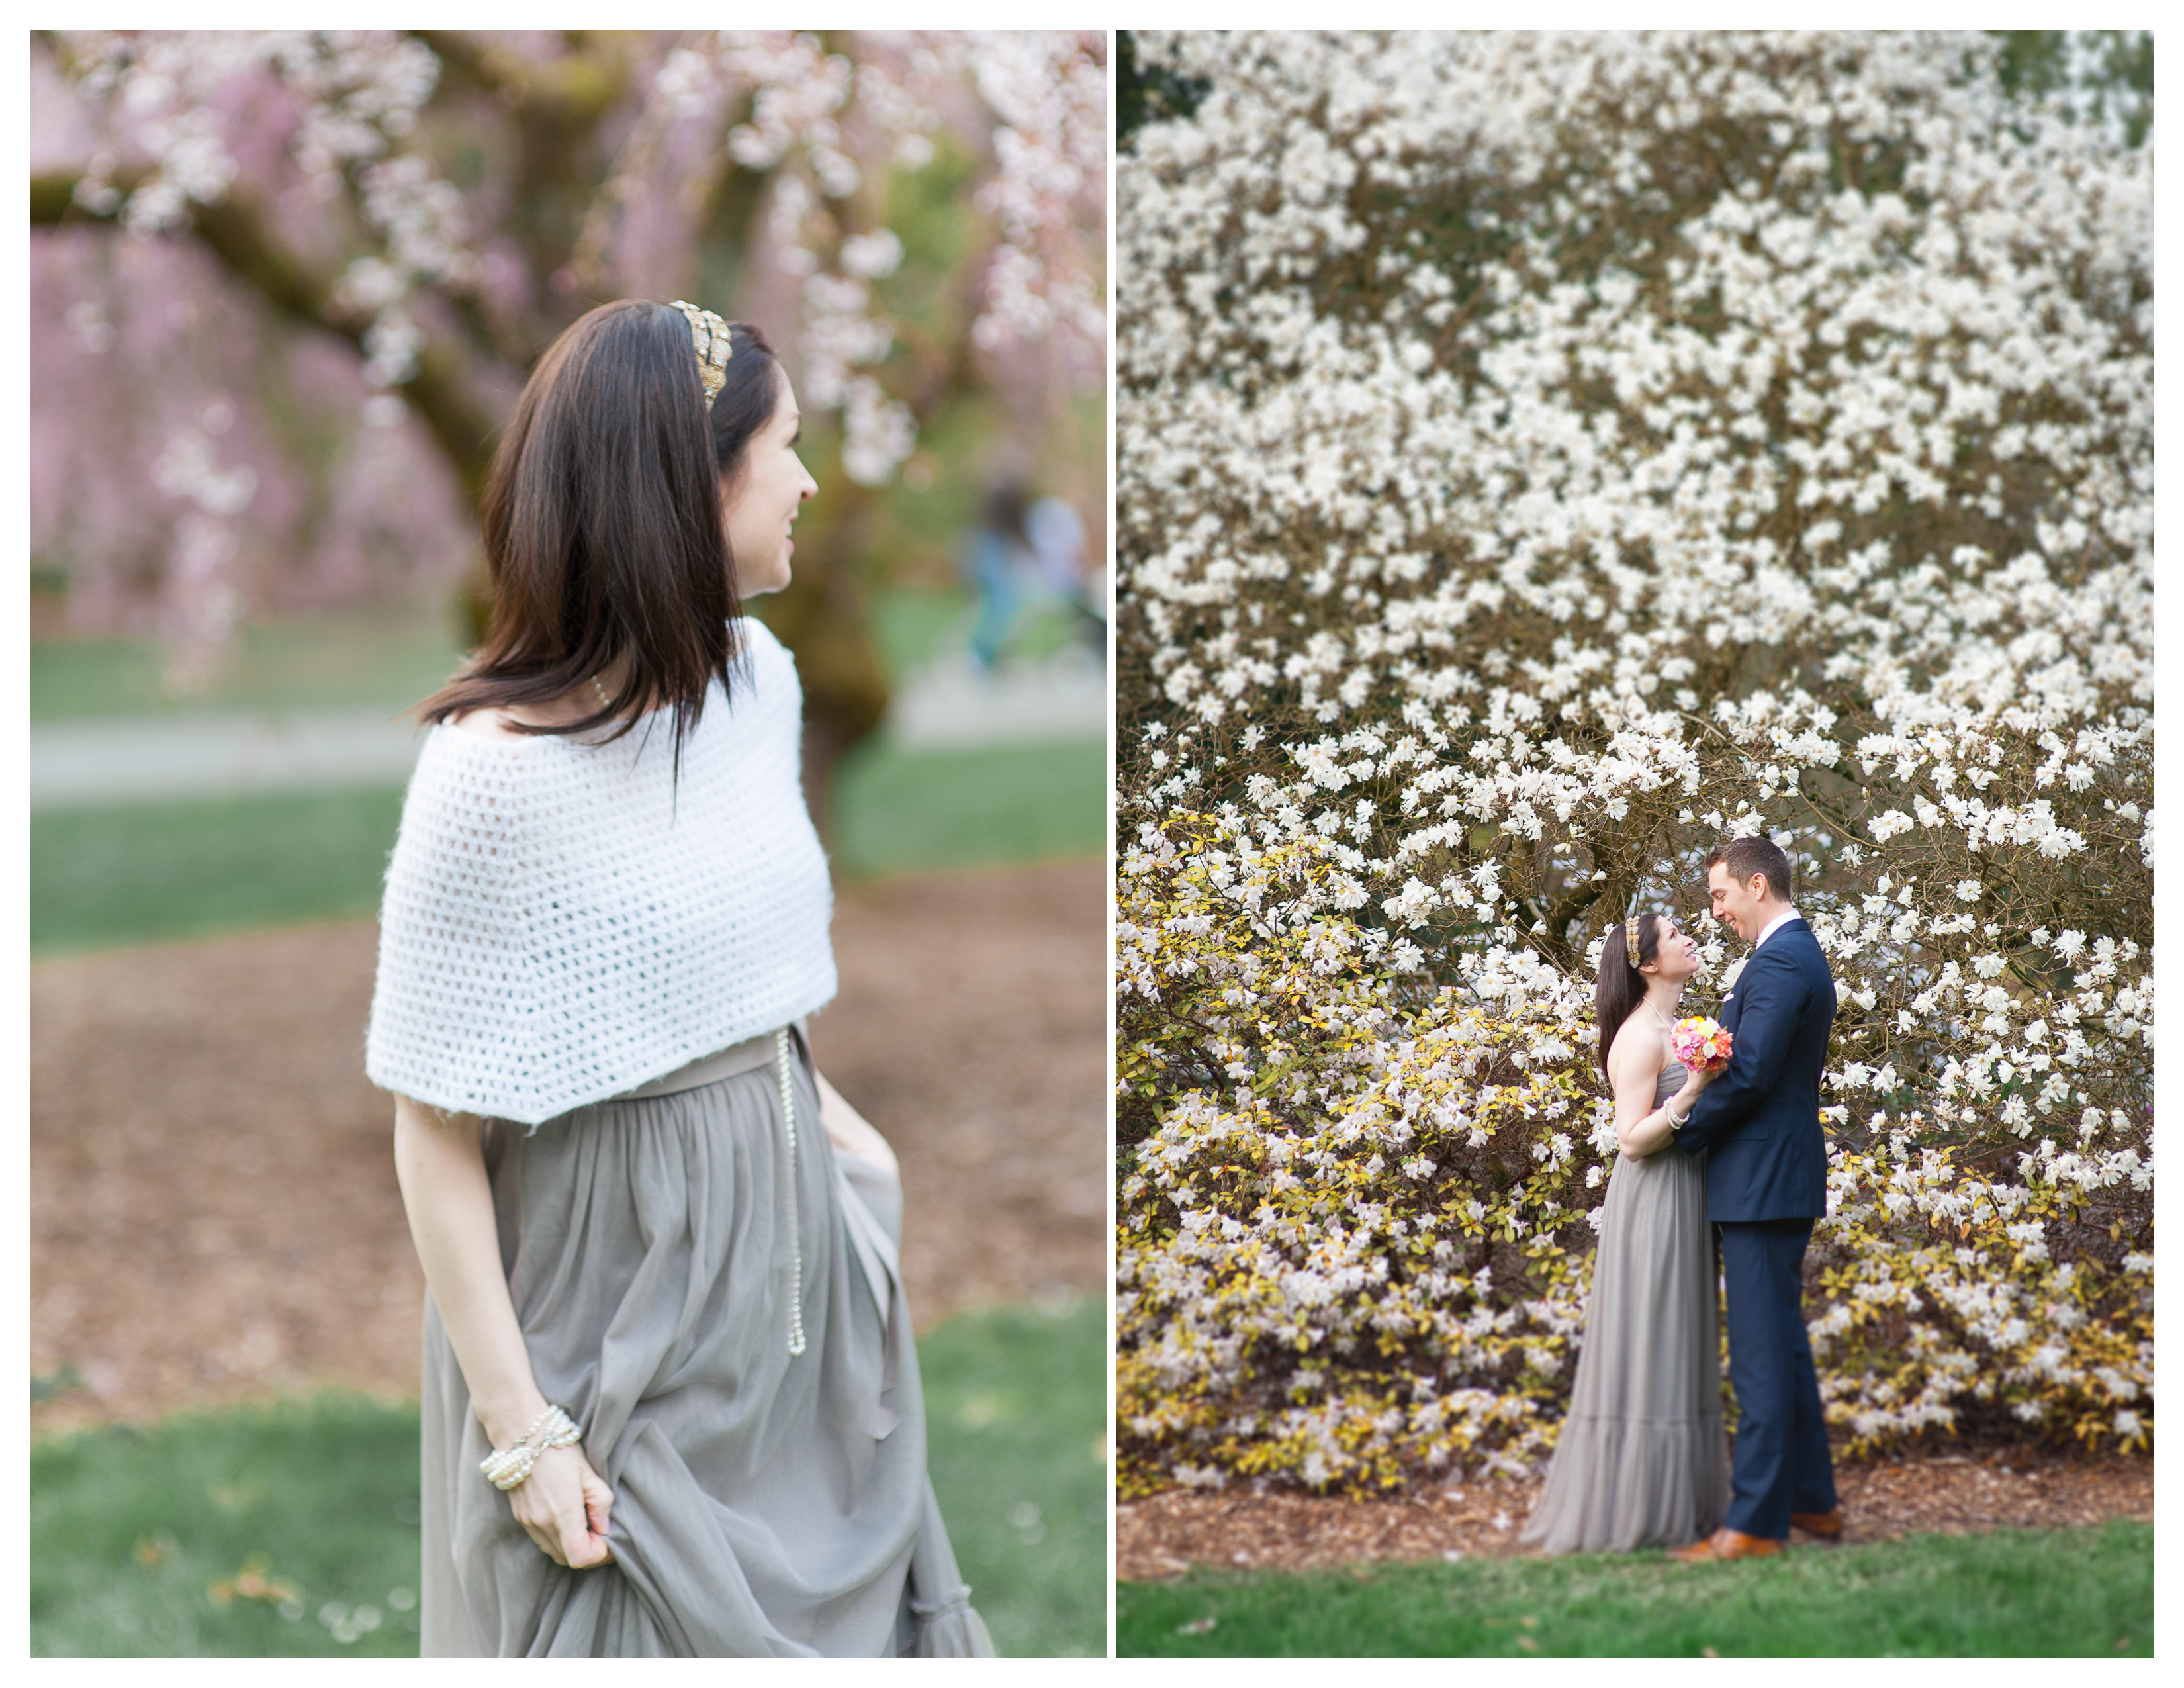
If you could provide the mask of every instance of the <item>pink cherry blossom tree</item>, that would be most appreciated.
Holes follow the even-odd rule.
[[[544,344],[593,302],[621,295],[689,296],[769,328],[819,429],[826,499],[774,620],[804,667],[817,754],[829,758],[878,721],[886,688],[866,636],[855,568],[884,488],[939,415],[972,393],[997,396],[1016,441],[1048,441],[1105,377],[1105,37],[1099,33],[83,32],[42,33],[32,50],[33,558],[64,588],[70,621],[82,630],[157,632],[170,649],[171,685],[201,683],[245,614],[350,602],[404,583],[476,582],[471,510],[499,421]]]

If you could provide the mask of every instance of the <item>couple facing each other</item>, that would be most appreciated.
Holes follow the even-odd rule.
[[[1730,1061],[1718,1074],[1687,1071],[1673,1056],[1670,1033],[1684,986],[1698,969],[1696,943],[1662,916],[1641,914],[1607,934],[1596,989],[1601,1062],[1613,1091],[1619,1153],[1607,1188],[1576,1382],[1545,1488],[1519,1539],[1553,1554],[1680,1544],[1675,1557],[1692,1562],[1774,1555],[1795,1527],[1830,1539],[1842,1529],[1826,1434],[1802,1306],[1802,1265],[1814,1222],[1827,1212],[1819,1090],[1837,997],[1819,944],[1790,902],[1791,864],[1776,844],[1758,837],[1725,841],[1706,861],[1713,915],[1754,946],[1717,1016],[1733,1037]],[[1740,1409],[1732,1474],[1726,1462],[1719,1384],[1715,1236],[1727,1301],[1730,1377]]]

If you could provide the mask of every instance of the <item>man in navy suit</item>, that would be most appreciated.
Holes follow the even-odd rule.
[[[1676,1147],[1694,1156],[1706,1150],[1708,1217],[1718,1227],[1727,1295],[1730,1375],[1739,1408],[1730,1510],[1722,1529],[1676,1554],[1690,1563],[1777,1554],[1793,1526],[1826,1539],[1841,1535],[1841,1518],[1802,1304],[1803,1262],[1814,1221],[1825,1216],[1825,1153],[1819,1119],[1819,1089],[1836,1000],[1833,978],[1817,941],[1791,902],[1791,868],[1785,852],[1764,837],[1731,838],[1713,850],[1707,863],[1713,914],[1754,945],[1719,1014],[1734,1039],[1729,1066],[1692,1103],[1686,1120],[1670,1119]]]

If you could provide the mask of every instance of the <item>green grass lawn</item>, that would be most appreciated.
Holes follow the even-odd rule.
[[[30,1616],[33,1655],[93,1657],[415,1656],[417,1644],[417,1422],[415,1407],[328,1393],[265,1407],[181,1415],[145,1430],[112,1428],[34,1441],[31,1456]],[[1105,1418],[1105,1309],[1088,1299],[1057,1312],[1014,1307],[956,1318],[919,1339],[930,1421],[929,1466],[964,1573],[1002,1651],[1021,1657],[1104,1652],[1106,1469],[1097,1445]]]
[[[30,645],[30,708],[33,721],[213,710],[378,708],[398,712],[438,689],[463,656],[452,616],[352,613],[293,621],[247,624],[206,692],[184,699],[169,696],[160,686],[165,655],[155,640],[121,638],[42,638]],[[957,588],[882,588],[869,596],[869,634],[884,666],[899,680],[935,653],[951,628],[967,619],[970,597]]]
[[[399,789],[263,794],[157,804],[35,811],[31,817],[31,940],[38,956],[372,914],[400,816]],[[831,849],[838,871],[855,879],[912,871],[1006,866],[1100,855],[1105,848],[1105,748],[1098,741],[907,753],[879,744],[851,754],[836,772]]]
[[[34,955],[192,938],[296,922],[365,916],[376,911],[386,861],[398,825],[402,796],[399,789],[371,789],[270,794],[148,805],[37,811],[31,816],[31,935]]]
[[[33,1443],[31,1476],[31,1651],[47,1656],[174,1656],[415,1655],[416,1644],[418,1429],[415,1407],[331,1394],[267,1408],[184,1415],[142,1432],[117,1427]],[[255,1569],[261,1594],[220,1601],[211,1591]]]
[[[1800,1547],[1776,1560],[1686,1568],[1660,1554],[1373,1566],[1295,1575],[1198,1573],[1173,1584],[1122,1585],[1117,1591],[1118,1656],[1346,1657],[1702,1656],[2015,1656],[2152,1657],[2153,1641],[2152,1527],[2117,1521],[2097,1529],[1920,1537],[1840,1549]]]
[[[374,912],[400,815],[399,790],[300,792],[37,811],[30,817],[32,953],[45,955],[365,915]],[[1078,742],[916,752],[875,741],[850,753],[834,772],[829,844],[838,871],[854,879],[928,870],[1007,866],[1100,855],[1105,846],[1105,749],[1097,738]],[[424,694],[444,671],[450,650],[417,633],[365,627],[340,641],[321,627],[254,629],[213,701],[226,705],[300,706],[369,700],[393,708]],[[156,703],[156,652],[135,642],[106,641],[34,645],[32,651],[33,718],[61,718],[115,708],[148,710]],[[874,603],[874,632],[891,667],[905,671],[932,653],[964,609],[962,593],[933,590],[889,593]]]
[[[450,616],[443,627],[425,617],[352,615],[293,622],[247,625],[208,690],[188,699],[172,698],[160,688],[164,655],[157,643],[139,638],[36,640],[30,648],[30,705],[32,721],[211,710],[386,708],[391,714],[437,690],[462,656]]]
[[[905,751],[878,742],[858,748],[844,758],[833,777],[831,846],[838,867],[852,878],[871,878],[897,872],[1023,864],[1066,858],[1100,856],[1106,850],[1106,772],[1104,741],[1087,739],[947,750]]]
[[[1061,1309],[1007,1306],[949,1319],[918,1340],[928,1418],[928,1467],[965,1578],[1002,1654],[1014,1657],[1101,1657],[1106,1649],[1106,1522],[1109,1483],[1105,1447],[1107,1362],[1105,1305],[1085,1296]]]

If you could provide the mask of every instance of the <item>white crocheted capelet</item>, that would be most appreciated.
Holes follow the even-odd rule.
[[[662,712],[612,744],[590,745],[560,736],[493,740],[444,723],[430,730],[411,780],[386,883],[365,1069],[376,1085],[437,1107],[532,1124],[620,1093],[817,1009],[835,994],[829,873],[800,786],[801,695],[793,659],[760,622],[736,624],[744,657],[732,671],[733,707],[716,681],[672,783],[671,717]]]

